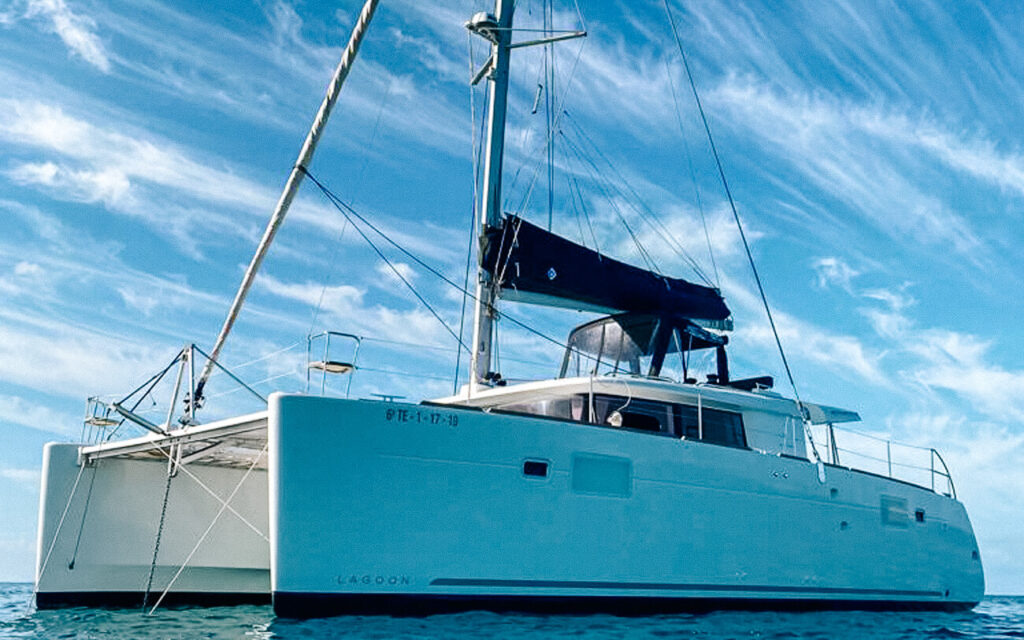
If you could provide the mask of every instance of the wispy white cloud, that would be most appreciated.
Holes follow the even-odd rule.
[[[13,164],[4,175],[18,184],[38,186],[57,199],[102,203],[111,211],[142,217],[158,232],[171,236],[183,252],[198,259],[202,238],[240,237],[254,243],[265,216],[269,216],[277,197],[276,190],[245,175],[246,169],[161,138],[146,130],[123,123],[116,125],[103,119],[96,121],[68,113],[62,106],[19,99],[0,99],[0,139],[13,145],[60,156],[63,160]],[[290,218],[309,228],[338,232],[345,222],[342,216],[331,207],[310,197],[297,198]],[[421,255],[451,258],[450,249],[418,234],[407,233],[383,216],[376,216],[377,226],[390,236]],[[356,242],[356,234],[348,233],[347,242]]]
[[[5,468],[0,466],[0,478],[12,480],[28,489],[35,491],[38,488],[40,479],[40,469]]]
[[[19,396],[0,394],[0,423],[6,423],[15,424],[50,433],[60,434],[64,436],[76,436],[81,430],[81,419],[52,409],[44,404],[27,400]]]
[[[427,343],[447,343],[451,338],[433,316],[420,306],[407,310],[400,310],[377,303],[371,303],[366,300],[366,291],[351,285],[325,286],[310,282],[301,283],[281,281],[269,274],[263,274],[257,281],[257,287],[279,297],[299,302],[310,308],[319,307],[324,315],[329,316],[337,326],[349,327],[358,334],[401,339],[413,336]]]
[[[924,246],[942,246],[954,249],[965,260],[972,264],[980,263],[979,253],[985,244],[967,219],[924,190],[923,185],[905,166],[908,140],[903,132],[908,123],[901,118],[876,109],[809,94],[782,94],[754,81],[733,77],[724,81],[709,94],[709,101],[730,114],[732,123],[745,129],[769,145],[823,192],[839,199],[882,231],[900,241],[911,237]]]
[[[859,382],[875,385],[881,384],[885,378],[881,374],[881,359],[883,355],[854,335],[838,333],[773,307],[772,311],[780,338],[793,364],[799,384],[801,363],[812,363],[838,375],[848,378],[853,377]],[[723,289],[734,313],[738,311],[747,320],[733,333],[733,342],[753,347],[759,347],[762,353],[775,357],[775,341],[769,325],[764,318],[763,306],[756,293],[729,278],[724,278]]]
[[[43,270],[38,264],[26,261],[21,261],[16,264],[14,270],[14,275],[21,277],[31,277],[33,278],[42,274]]]
[[[44,393],[81,398],[98,393],[114,393],[131,388],[159,363],[168,360],[173,347],[159,345],[155,341],[148,344],[137,343],[120,336],[105,335],[88,329],[75,328],[58,323],[37,319],[41,324],[31,327],[18,326],[4,319],[4,329],[0,334],[0,379],[17,383]],[[105,371],[102,381],[97,379],[95,371]]]
[[[906,309],[916,303],[913,299],[901,291],[896,291],[885,289],[872,289],[859,293],[864,298],[871,299],[883,303],[883,307],[873,306],[860,308],[860,313],[866,317],[874,330],[881,337],[893,340],[900,340],[911,328],[913,323],[906,313]]]
[[[912,368],[910,372],[915,380],[928,388],[948,391],[968,399],[978,411],[1000,421],[1011,420],[1018,423],[1024,419],[1024,370],[1011,370],[998,365],[989,357],[994,343],[969,334],[941,329],[927,329],[916,332],[912,339],[908,341],[908,350],[920,357],[923,363]]]
[[[132,208],[130,191],[131,183],[125,174],[118,168],[110,167],[98,171],[88,170],[76,170],[50,162],[42,163],[22,163],[14,166],[5,173],[11,180],[20,185],[41,185],[60,197],[88,203],[101,202],[109,208],[122,207]]]
[[[852,281],[860,272],[852,268],[841,258],[830,256],[816,259],[812,262],[812,266],[816,273],[816,286],[821,289],[826,289],[832,286],[838,286],[846,290],[850,290]]]
[[[878,335],[890,342],[890,350],[902,354],[904,364],[900,372],[905,381],[932,393],[939,391],[948,392],[967,400],[974,410],[998,422],[1024,420],[1024,369],[1009,369],[1000,365],[990,356],[996,342],[972,334],[936,327],[921,327],[908,313],[916,301],[904,292],[905,287],[899,290],[871,289],[860,294],[863,298],[881,302],[883,306],[867,306],[860,309]]]
[[[17,99],[5,99],[0,102],[4,116],[0,116],[0,137],[14,144],[56,153],[76,161],[87,163],[91,172],[75,174],[52,163],[28,165],[17,174],[26,179],[33,178],[38,182],[63,178],[72,184],[95,183],[108,189],[113,185],[115,194],[126,190],[125,182],[134,177],[209,202],[245,209],[272,201],[273,195],[267,188],[255,185],[231,170],[212,166],[195,159],[192,153],[178,145],[125,125],[116,128],[94,123],[67,113],[61,106]]]
[[[30,18],[39,18],[47,21],[52,32],[58,35],[70,51],[105,73],[110,72],[112,66],[106,49],[98,35],[95,33],[96,23],[92,18],[72,11],[64,0],[27,0],[25,15]]]
[[[413,283],[418,274],[409,264],[402,262],[393,262],[391,267],[381,262],[376,265],[375,270],[384,280],[390,286],[395,286],[404,287],[403,278],[406,282]]]

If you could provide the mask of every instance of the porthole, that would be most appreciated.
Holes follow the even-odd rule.
[[[548,471],[548,464],[546,461],[532,460],[528,460],[523,463],[523,474],[527,476],[544,478],[547,477]]]

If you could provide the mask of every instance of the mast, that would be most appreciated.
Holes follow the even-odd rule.
[[[488,125],[481,208],[480,242],[473,344],[470,368],[470,393],[490,376],[493,329],[497,291],[491,276],[483,266],[483,245],[488,230],[502,225],[501,196],[502,163],[508,92],[511,36],[515,0],[496,0],[495,14],[491,16],[484,14],[476,14],[466,26],[491,42],[491,56],[486,65],[491,68],[487,79],[490,84],[490,97],[488,107]]]
[[[247,269],[215,344],[200,376],[192,398],[188,401],[191,416],[202,400],[204,387],[213,370],[225,342],[239,314],[257,273],[278,231],[305,176],[306,169],[312,160],[318,143],[352,65],[379,0],[366,0],[319,109],[256,251]]]

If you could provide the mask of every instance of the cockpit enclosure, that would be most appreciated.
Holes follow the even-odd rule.
[[[629,312],[601,318],[577,327],[570,334],[560,374],[561,378],[607,374],[624,374],[660,377],[668,355],[679,354],[684,381],[689,380],[689,354],[695,350],[716,349],[717,373],[709,376],[709,382],[725,385],[730,384],[725,347],[729,338],[705,330],[686,317]]]

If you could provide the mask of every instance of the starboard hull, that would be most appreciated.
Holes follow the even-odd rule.
[[[270,495],[272,587],[277,615],[302,617],[351,613],[417,614],[470,609],[629,613],[705,610],[716,608],[797,609],[819,608],[954,609],[974,606],[983,594],[983,575],[971,526],[960,502],[919,487],[845,469],[826,468],[824,483],[809,461],[701,443],[538,418],[494,414],[452,407],[275,395],[270,403]]]

